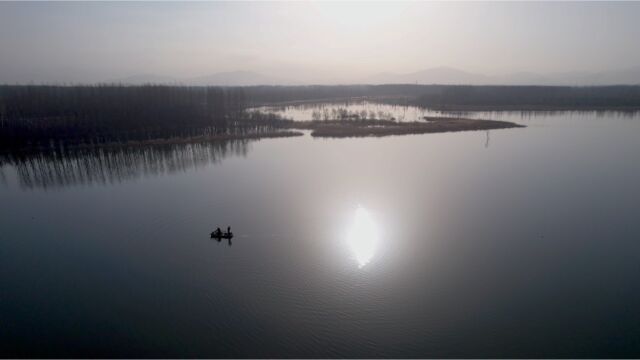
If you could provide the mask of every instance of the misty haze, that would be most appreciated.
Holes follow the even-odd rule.
[[[0,2],[0,356],[6,358],[640,358],[640,232],[639,211],[640,156],[640,3],[634,2]]]

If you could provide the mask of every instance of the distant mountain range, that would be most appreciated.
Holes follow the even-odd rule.
[[[382,73],[350,82],[364,84],[431,84],[454,85],[561,85],[578,86],[601,85],[614,85],[623,84],[636,85],[640,84],[640,66],[624,70],[597,72],[573,72],[542,74],[530,72],[520,72],[503,75],[492,76],[470,72],[448,67],[437,67],[410,73]],[[106,81],[110,83],[119,83],[132,85],[149,84],[166,84],[224,86],[279,85],[320,84],[330,84],[325,82],[306,82],[272,76],[250,71],[234,71],[232,72],[222,72],[204,76],[180,79],[167,76],[152,74],[142,74]]]
[[[491,76],[467,72],[462,70],[446,67],[437,67],[416,72],[403,74],[383,73],[364,79],[363,83],[374,84],[411,84],[415,83],[422,84],[465,85],[569,85],[584,86],[593,85],[640,84],[640,67],[623,70],[592,73],[588,72],[574,72],[543,74],[528,72],[518,72],[505,75]]]

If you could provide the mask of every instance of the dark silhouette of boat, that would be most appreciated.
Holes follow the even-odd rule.
[[[229,239],[229,240],[233,237],[233,233],[231,232],[231,228],[229,225],[226,232],[223,232],[219,227],[214,231],[211,234],[211,238],[214,238],[218,240],[223,239]]]
[[[219,233],[214,231],[214,232],[211,233],[211,238],[220,239],[229,239],[233,238],[233,233],[231,232],[219,232]]]

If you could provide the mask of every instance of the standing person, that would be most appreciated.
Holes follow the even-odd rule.
[[[231,229],[229,225],[227,229],[227,234],[231,234],[230,228]]]

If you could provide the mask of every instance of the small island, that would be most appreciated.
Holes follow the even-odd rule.
[[[511,122],[494,120],[442,117],[428,117],[425,122],[400,122],[388,120],[327,120],[295,121],[283,120],[281,128],[259,133],[238,133],[216,134],[186,137],[176,137],[93,144],[88,143],[76,144],[70,147],[83,148],[97,147],[101,148],[150,146],[157,145],[178,145],[183,144],[238,140],[253,140],[302,136],[306,134],[298,130],[310,130],[311,137],[324,138],[339,138],[380,137],[398,135],[413,135],[437,133],[521,128],[526,126]]]
[[[438,117],[427,117],[425,122],[400,122],[385,120],[347,120],[317,121],[301,121],[290,123],[289,128],[297,129],[312,130],[311,136],[316,137],[346,138],[347,137],[378,137],[396,135],[423,134],[434,133],[502,129],[523,127],[525,126],[511,122],[492,120],[480,120],[464,118]]]

